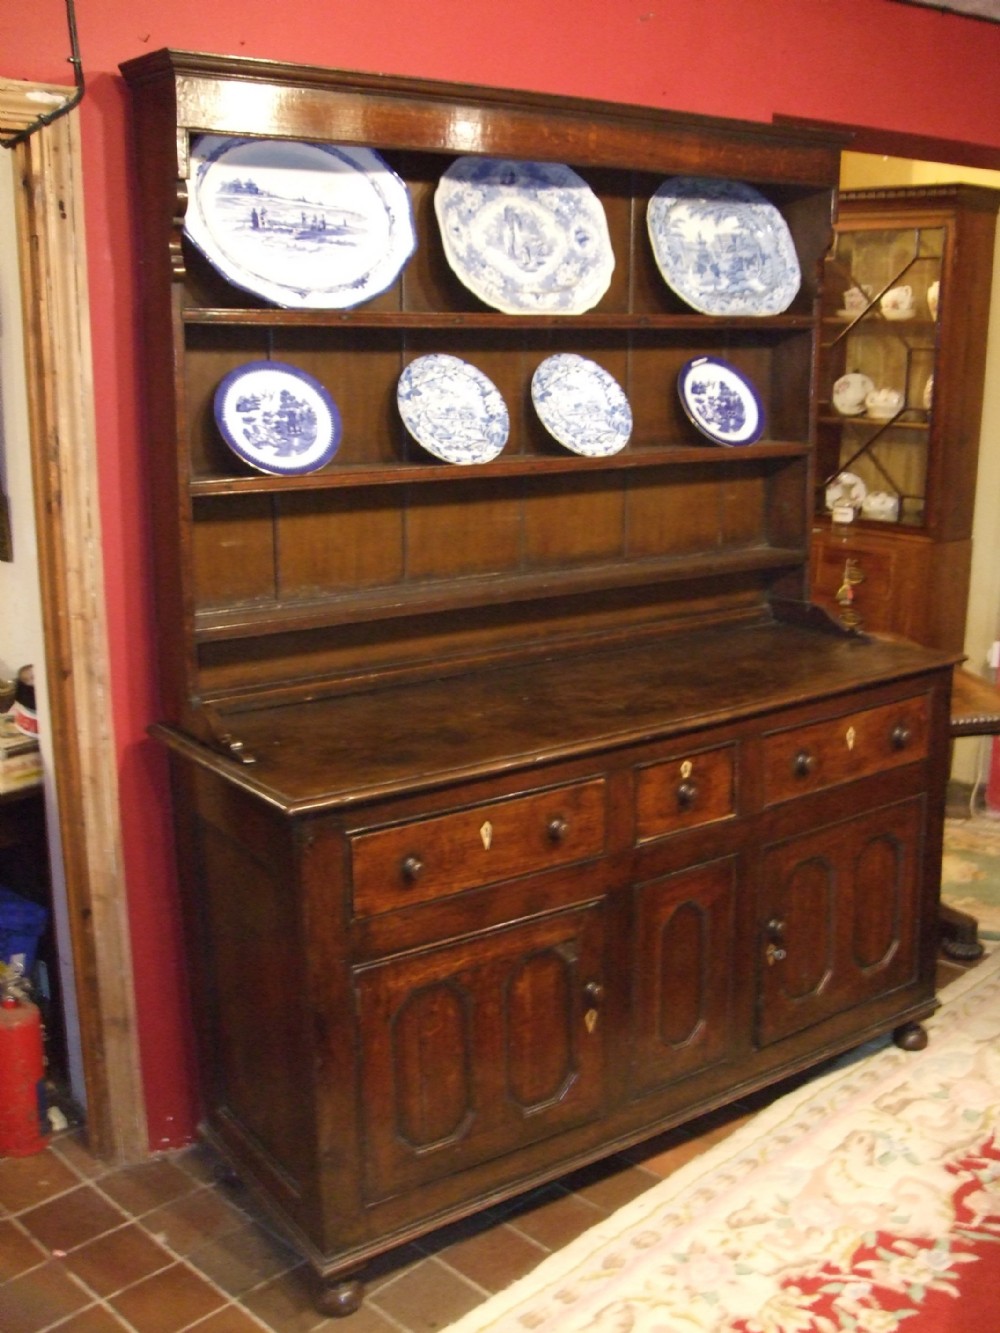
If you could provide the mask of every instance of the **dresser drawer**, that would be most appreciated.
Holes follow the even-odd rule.
[[[735,811],[736,746],[728,745],[699,753],[683,754],[639,768],[636,775],[636,838],[640,843],[685,829],[732,816]]]
[[[797,728],[771,733],[764,738],[765,801],[768,805],[925,758],[928,750],[929,697],[921,696]]]
[[[605,848],[605,782],[601,779],[535,792],[353,836],[350,841],[355,916],[371,915],[487,884],[599,856]]]

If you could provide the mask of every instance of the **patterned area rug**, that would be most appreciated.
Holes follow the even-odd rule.
[[[449,1333],[822,1333],[851,1329],[861,1333],[969,1333],[1000,1328],[1000,951],[996,950],[945,990],[943,1006],[928,1024],[930,1043],[922,1053],[905,1053],[884,1039],[846,1057],[831,1071],[776,1102],[720,1144],[548,1259],[530,1275],[450,1327]]]
[[[950,905],[971,914],[978,920],[981,939],[1000,939],[1000,820],[982,816],[968,819],[948,819],[945,824],[944,851],[942,870],[942,899]]]

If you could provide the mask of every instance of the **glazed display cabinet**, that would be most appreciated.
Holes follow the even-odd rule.
[[[813,542],[813,589],[816,600],[853,626],[902,634],[918,642],[960,652],[964,637],[996,219],[1000,192],[966,184],[842,192],[834,240],[823,276],[823,331],[817,437],[817,521]]]
[[[951,654],[849,634],[808,600],[820,269],[828,248],[840,145],[825,135],[593,102],[165,51],[123,66],[133,100],[149,409],[146,423],[164,701],[156,734],[170,758],[204,1095],[204,1130],[311,1260],[323,1309],[343,1315],[358,1307],[367,1259],[889,1030],[915,1045],[932,1010]]]

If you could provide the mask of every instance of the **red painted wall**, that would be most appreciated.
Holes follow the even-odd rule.
[[[144,735],[157,710],[141,426],[142,358],[136,335],[137,294],[128,197],[127,98],[116,68],[120,61],[165,46],[572,94],[749,119],[794,115],[973,143],[994,149],[1000,167],[1000,26],[887,0],[520,0],[516,4],[485,0],[173,0],[78,0],[78,29],[88,89],[82,108],[93,346],[109,625],[124,842],[140,1036],[151,1148],[188,1142],[195,1124],[196,1099],[162,757]],[[63,0],[0,0],[0,75],[23,79],[71,83]]]

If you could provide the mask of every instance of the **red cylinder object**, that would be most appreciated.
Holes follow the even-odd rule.
[[[45,1149],[49,1139],[44,1082],[44,1057],[41,1019],[38,1008],[32,1002],[5,997],[0,1003],[0,1156],[22,1157]]]
[[[991,747],[991,760],[985,800],[987,811],[992,814],[1000,815],[1000,738],[994,738]]]

